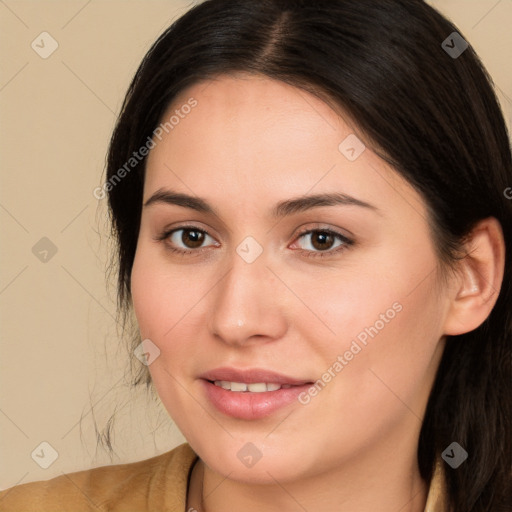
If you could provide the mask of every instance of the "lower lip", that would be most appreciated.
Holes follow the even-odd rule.
[[[207,396],[214,406],[221,412],[229,416],[240,419],[251,420],[263,418],[268,416],[280,409],[295,402],[298,404],[298,396],[303,392],[310,388],[311,384],[300,385],[274,391],[260,392],[235,392],[224,389],[204,379],[202,381]]]

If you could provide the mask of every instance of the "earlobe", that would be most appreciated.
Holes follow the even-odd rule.
[[[478,223],[471,233],[465,247],[467,254],[459,263],[459,270],[444,327],[444,335],[457,335],[472,331],[481,325],[489,315],[497,300],[504,273],[505,245],[501,226],[495,218],[488,218]]]

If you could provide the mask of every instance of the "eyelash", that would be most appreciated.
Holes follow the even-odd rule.
[[[306,235],[318,232],[334,236],[344,243],[333,250],[319,251],[314,251],[302,249],[299,249],[300,252],[305,253],[305,257],[311,257],[315,258],[330,257],[350,248],[355,242],[344,235],[332,229],[318,228],[313,229],[305,229],[298,234],[296,238],[297,240]],[[170,235],[178,231],[196,231],[211,237],[213,238],[206,230],[195,227],[197,226],[187,225],[164,231],[155,238],[156,241],[162,242],[166,242]],[[167,249],[172,252],[183,256],[192,255],[196,256],[200,253],[207,249],[206,247],[195,249],[179,249],[168,244],[167,245]]]

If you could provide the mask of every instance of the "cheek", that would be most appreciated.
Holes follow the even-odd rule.
[[[164,274],[164,267],[150,250],[143,245],[138,247],[131,275],[131,287],[133,306],[139,329],[141,339],[149,339],[160,349],[160,354],[148,367],[153,383],[158,395],[171,417],[180,418],[180,411],[186,410],[187,401],[183,399],[179,382],[184,381],[179,370],[184,366],[184,362],[193,360],[190,344],[172,342],[182,333],[188,319],[187,314],[192,308],[194,301],[189,287],[185,286],[183,275],[170,275],[168,267]]]
[[[210,286],[211,279],[197,271],[193,272],[177,265],[171,265],[151,247],[141,244],[136,253],[131,276],[131,286],[133,306],[139,329],[141,339],[149,338],[160,350],[160,355],[154,363],[149,365],[149,370],[158,389],[161,381],[165,381],[165,389],[175,386],[170,375],[183,375],[187,366],[185,362],[195,361],[202,345],[200,329],[204,327],[204,322],[199,321],[197,316]]]
[[[168,265],[153,249],[141,244],[137,250],[131,275],[131,286],[133,305],[140,331],[142,336],[161,342],[171,336],[173,330],[182,318],[185,318],[201,291],[196,286],[192,286],[186,271],[175,266]]]
[[[426,250],[424,258],[414,257],[405,251],[383,260],[388,263],[364,265],[364,273],[346,272],[342,279],[331,280],[329,286],[321,285],[311,287],[311,282],[304,280],[296,292],[308,298],[307,303],[334,333],[330,332],[318,321],[308,322],[299,319],[297,324],[302,326],[301,338],[311,340],[316,353],[322,353],[322,362],[317,389],[309,399],[322,424],[333,431],[347,429],[346,433],[362,439],[376,435],[377,429],[385,427],[405,415],[415,424],[419,423],[433,380],[438,361],[443,305],[434,290],[435,274],[430,272],[435,266],[435,257]],[[346,418],[349,410],[349,425],[339,423],[340,418]]]

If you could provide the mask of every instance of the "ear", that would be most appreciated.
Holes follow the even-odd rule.
[[[493,216],[479,222],[472,231],[465,245],[466,256],[458,262],[459,270],[455,279],[448,312],[444,326],[444,335],[457,335],[469,332],[480,326],[489,315],[497,300],[504,275],[505,246],[502,228],[499,222]]]

